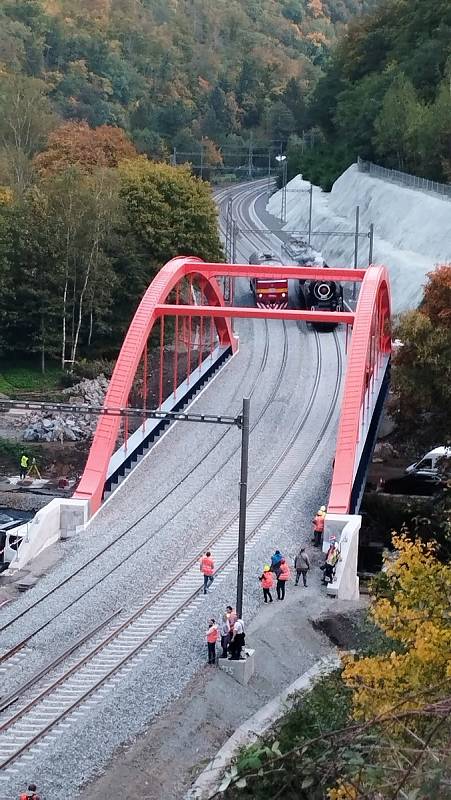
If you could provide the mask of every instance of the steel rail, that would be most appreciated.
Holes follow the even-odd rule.
[[[4,769],[14,761],[47,733],[74,709],[78,707],[141,650],[177,617],[201,591],[201,587],[197,587],[166,619],[147,635],[98,680],[65,708],[53,719],[0,763],[0,769]],[[9,728],[69,677],[78,670],[117,637],[121,631],[126,629],[173,586],[185,576],[190,568],[197,564],[202,553],[199,553],[157,593],[138,609],[104,640],[59,678],[2,725],[0,732]],[[293,486],[315,453],[317,445],[327,429],[333,414],[339,390],[342,368],[341,349],[334,331],[335,342],[337,350],[337,372],[334,389],[327,414],[317,438],[303,462],[296,470],[288,484],[264,515],[263,519],[248,532],[246,540],[251,539],[270,517]],[[271,479],[294,445],[307,421],[318,391],[321,374],[321,363],[318,363],[315,385],[312,391],[309,403],[295,431],[286,447],[262,482],[252,494],[249,504],[255,500]],[[207,547],[212,548],[237,519],[236,514],[211,540]],[[218,572],[223,570],[236,555],[236,546],[218,568]],[[316,333],[317,345],[319,349],[318,338]]]
[[[0,632],[4,631],[83,571],[112,547],[119,542],[137,525],[158,507],[191,476],[194,472],[213,452],[227,434],[227,429],[216,441],[213,445],[195,465],[177,484],[130,526],[111,542],[62,581],[39,598],[30,606],[0,628]],[[85,589],[48,620],[37,628],[27,637],[0,656],[0,664],[6,661],[21,649],[35,636],[112,574],[151,540],[182,511],[186,504],[185,502],[168,520],[159,527],[137,547],[132,550],[123,558],[96,581]],[[263,417],[273,400],[282,382],[283,374],[287,361],[287,341],[286,328],[284,325],[284,346],[282,359],[275,385],[262,410],[250,428],[254,430]],[[269,333],[267,323],[265,329],[265,343],[262,361],[250,392],[251,397],[255,392],[260,378],[266,366],[269,352]],[[208,479],[201,488],[205,488],[225,466],[238,450],[238,445]],[[198,490],[197,489],[188,502],[191,502]]]

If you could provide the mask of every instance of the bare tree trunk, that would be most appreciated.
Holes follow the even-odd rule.
[[[67,269],[66,271],[66,277],[63,295],[63,307],[62,330],[62,368],[64,371],[65,365],[66,341],[66,315],[67,293],[68,282],[67,279]]]
[[[45,315],[41,314],[41,371],[43,375],[45,372],[45,333],[44,316]]]
[[[87,342],[89,348],[90,346],[92,341],[93,325],[93,312],[92,301],[91,303],[89,323],[88,341]]]

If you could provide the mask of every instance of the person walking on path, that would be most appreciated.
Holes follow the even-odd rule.
[[[294,564],[296,572],[295,586],[298,586],[300,577],[302,574],[303,583],[304,587],[307,587],[307,572],[310,568],[310,564],[308,556],[304,547],[302,547],[299,552],[296,556]]]
[[[280,571],[277,578],[277,594],[278,600],[283,600],[285,597],[285,589],[286,583],[290,577],[290,571],[288,563],[283,558],[280,564]]]
[[[273,599],[270,591],[273,587],[273,575],[270,569],[270,565],[264,565],[263,572],[259,579],[263,590],[264,602],[267,603],[269,598],[269,602],[272,603]]]
[[[205,595],[213,582],[214,578],[214,562],[211,556],[210,551],[207,551],[200,561],[200,570],[203,574],[204,582],[203,593]]]
[[[208,654],[208,664],[213,666],[216,662],[216,643],[218,639],[219,635],[218,627],[215,622],[215,619],[211,618],[209,622],[209,626],[206,634]]]
[[[29,457],[24,453],[22,453],[20,460],[20,479],[23,480],[25,479],[29,466]]]
[[[245,642],[245,633],[243,621],[239,616],[234,623],[231,644],[230,648],[231,650],[231,660],[239,660],[241,656],[241,651],[244,646]]]
[[[222,651],[222,658],[227,658],[228,654],[228,648],[230,640],[230,626],[228,617],[226,612],[225,614],[224,612],[220,626],[220,630]]]
[[[30,783],[26,792],[21,793],[19,797],[19,800],[40,800],[39,796],[36,793],[36,786],[34,783]]]
[[[314,531],[314,537],[313,542],[316,547],[320,547],[322,538],[324,532],[324,528],[326,512],[326,506],[321,506],[315,517],[313,521]]]

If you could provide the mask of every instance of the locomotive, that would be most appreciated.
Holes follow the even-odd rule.
[[[319,280],[311,280],[299,281],[299,295],[301,307],[311,310],[326,311],[343,311],[343,287],[338,281]],[[331,330],[336,327],[334,324],[326,323],[315,323],[312,325],[319,330]]]
[[[343,310],[343,288],[340,283],[335,281],[302,279],[299,282],[299,300],[301,308],[312,310],[339,311]],[[301,266],[328,268],[320,252],[311,247],[299,234],[293,234],[288,243],[284,245],[285,252],[293,261]],[[332,330],[336,325],[321,323],[313,323],[314,327],[321,330]]]
[[[287,308],[288,304],[288,280],[284,278],[252,278],[250,281],[250,287],[255,299],[257,307],[264,308]],[[280,266],[281,263],[275,254],[269,252],[265,253],[254,252],[249,259],[249,264],[260,265],[275,265]]]

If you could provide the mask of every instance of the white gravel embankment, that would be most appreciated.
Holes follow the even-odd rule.
[[[398,313],[417,306],[421,298],[427,272],[433,270],[437,264],[451,261],[451,200],[382,180],[358,171],[357,165],[352,165],[336,181],[330,194],[323,192],[318,186],[313,187],[312,227],[314,232],[321,231],[336,232],[336,235],[313,234],[312,243],[321,252],[331,266],[353,267],[354,237],[340,234],[354,231],[356,206],[360,206],[360,232],[368,233],[370,222],[374,224],[374,243],[373,262],[387,266],[390,275],[394,313]],[[309,183],[298,176],[287,184],[287,220],[284,231],[307,230],[309,213]],[[280,218],[281,204],[281,192],[276,192],[269,200],[267,210],[275,216]],[[369,241],[361,237],[359,245],[359,266],[367,266]]]

